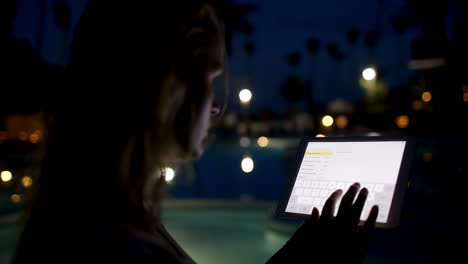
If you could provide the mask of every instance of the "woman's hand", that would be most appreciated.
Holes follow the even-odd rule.
[[[317,208],[313,209],[311,217],[302,224],[287,243],[266,263],[360,263],[363,261],[368,244],[371,232],[374,227],[378,213],[378,207],[373,205],[368,218],[362,226],[359,226],[360,216],[364,206],[368,193],[367,189],[364,188],[360,190],[360,183],[355,183],[349,189],[343,197],[337,213],[336,218],[334,215],[336,204],[342,194],[341,190],[335,191],[327,200],[323,208],[321,217]]]

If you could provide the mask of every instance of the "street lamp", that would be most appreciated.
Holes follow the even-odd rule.
[[[239,98],[241,102],[243,110],[245,114],[244,120],[246,124],[247,128],[247,132],[249,135],[250,127],[249,109],[251,98],[252,100],[252,92],[248,89],[242,89],[239,93]]]
[[[370,67],[365,69],[364,69],[362,73],[363,78],[368,81],[374,80],[375,79],[377,75],[375,69]]]
[[[331,115],[327,115],[323,117],[322,120],[322,125],[325,127],[329,127],[333,125],[334,121],[333,117],[329,116]]]
[[[1,176],[0,177],[3,182],[8,182],[12,180],[12,173],[9,171],[2,171],[0,174]]]
[[[247,156],[248,157],[244,157],[241,163],[241,167],[243,171],[243,172],[248,173],[252,172],[254,168],[254,162],[252,158]]]
[[[252,92],[248,89],[244,89],[239,92],[239,98],[241,102],[241,103],[246,104],[250,103],[252,96]]]

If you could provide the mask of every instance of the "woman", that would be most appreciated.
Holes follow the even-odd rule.
[[[60,94],[60,101],[53,116],[43,168],[18,246],[14,263],[47,262],[66,262],[193,263],[192,259],[187,255],[165,230],[160,220],[160,207],[165,167],[170,164],[199,157],[203,151],[211,117],[219,113],[219,108],[214,99],[212,82],[223,70],[225,53],[222,27],[212,7],[202,0],[180,1],[91,1],[76,31],[70,64],[68,71],[70,83]],[[320,218],[316,209],[312,217],[270,261],[276,264],[308,256],[308,244],[315,243],[322,254],[327,248],[356,249],[366,243],[353,239],[369,237],[357,231],[357,225],[366,195],[365,190],[361,192],[354,206],[353,201],[360,187],[355,184],[345,196],[338,215],[335,219],[331,213],[340,192],[336,192],[328,201]],[[361,260],[363,251],[355,250],[348,255],[350,261]],[[377,214],[375,209],[368,220],[366,231],[371,230]],[[332,244],[331,237],[340,241]]]

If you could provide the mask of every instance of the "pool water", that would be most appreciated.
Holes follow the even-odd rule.
[[[170,233],[196,262],[205,264],[220,263],[265,263],[286,242],[298,225],[298,221],[279,222],[269,218],[270,212],[274,205],[273,203],[209,201],[187,202],[182,200],[166,207],[164,211],[163,221]],[[367,255],[363,263],[367,264],[426,263],[421,259],[421,255],[416,245],[421,243],[414,234],[414,224],[406,224],[394,229],[375,229]],[[311,254],[320,254],[320,252],[314,252],[311,248]]]
[[[281,247],[288,238],[288,233],[278,233],[267,229],[267,215],[271,205],[257,205],[253,207],[243,206],[242,202],[235,206],[213,206],[211,202],[206,205],[174,207],[164,208],[163,221],[168,230],[179,243],[196,262],[206,264],[223,263],[227,264],[234,263],[263,263]],[[16,224],[17,214],[13,214],[9,216],[2,216],[0,220],[0,264],[10,263],[19,231],[18,225]]]
[[[1,215],[0,218],[0,264],[10,263],[11,258],[14,251],[17,235],[18,237],[18,227],[16,224],[17,214],[13,215],[6,215],[8,216]]]
[[[163,220],[169,230],[181,245],[197,262],[205,264],[216,263],[263,263],[282,246],[291,234],[272,231],[272,224],[267,220],[271,204],[260,204],[256,201],[277,201],[284,189],[289,174],[294,173],[295,147],[298,142],[272,139],[268,148],[251,147],[242,149],[237,141],[213,145],[207,149],[203,159],[181,168],[175,168],[177,176],[168,188],[168,197],[174,200],[187,199],[203,199],[203,203],[165,207]],[[451,263],[445,258],[454,251],[450,247],[454,244],[451,238],[457,236],[466,229],[466,212],[458,209],[465,207],[464,188],[467,177],[463,177],[466,173],[466,144],[437,144],[423,141],[419,147],[413,167],[412,178],[405,199],[400,226],[392,230],[375,230],[365,263],[413,264],[418,263]],[[0,190],[0,264],[9,263],[18,233],[14,213],[20,209],[10,203],[10,195],[18,190],[12,185],[11,189]],[[243,173],[240,166],[243,156],[249,156],[255,161],[255,170],[250,173]],[[219,203],[220,199],[235,201],[231,204],[225,202]],[[426,154],[431,154],[429,161],[422,158]],[[250,206],[246,206],[246,201],[252,201]],[[449,245],[447,250],[441,250],[445,245]]]
[[[226,263],[265,263],[287,240],[290,236],[295,224],[288,223],[290,228],[283,228],[281,232],[277,232],[278,228],[272,228],[271,222],[268,217],[272,204],[252,202],[240,202],[208,201],[187,204],[185,201],[182,205],[164,207],[163,222],[168,230],[179,243],[196,262],[203,264]],[[421,257],[421,253],[417,251],[422,242],[414,234],[415,225],[405,225],[395,230],[375,230],[364,264],[382,263],[389,264],[403,264],[426,263]],[[9,263],[13,253],[19,229],[16,223],[17,215],[13,215],[0,215],[0,264]]]
[[[222,208],[224,207],[198,208],[172,208],[166,210],[163,220],[168,230],[179,243],[196,262],[206,264],[223,263],[227,264],[242,263],[264,263],[285,243],[288,238],[288,234],[283,234],[272,231],[267,228],[267,214],[268,208]]]

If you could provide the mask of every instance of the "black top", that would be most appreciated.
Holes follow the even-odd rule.
[[[85,228],[61,227],[67,230],[62,232],[57,228],[47,231],[45,227],[38,231],[25,230],[21,238],[17,254],[13,263],[136,263],[140,264],[149,263],[158,263],[191,264],[195,263],[182,249],[169,234],[164,227],[160,224],[156,234],[152,235],[144,232],[117,225],[99,226]]]

